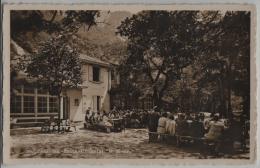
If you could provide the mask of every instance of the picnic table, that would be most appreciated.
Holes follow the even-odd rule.
[[[116,118],[112,119],[109,119],[109,121],[112,125],[113,132],[114,131],[122,131],[124,128],[124,123],[122,118]]]

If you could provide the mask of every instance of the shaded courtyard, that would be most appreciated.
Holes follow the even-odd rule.
[[[88,159],[93,158],[107,159],[112,158],[127,158],[132,159],[136,158],[151,159],[188,158],[196,158],[202,159],[206,157],[201,154],[200,150],[195,148],[192,146],[187,146],[177,147],[174,145],[170,145],[162,143],[148,143],[148,134],[146,129],[126,129],[125,131],[117,133],[108,133],[98,132],[81,128],[76,131],[65,133],[44,134],[40,132],[40,128],[20,128],[11,130],[11,158],[73,158],[75,159],[84,158]],[[249,153],[240,153],[231,155],[224,154],[217,157],[220,158],[249,159]],[[207,155],[206,158],[216,158],[216,156]]]

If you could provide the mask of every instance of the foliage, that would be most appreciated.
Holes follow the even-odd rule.
[[[233,111],[242,109],[236,105],[239,98],[234,97],[242,97],[242,104],[244,113],[249,117],[250,84],[250,12],[239,11],[235,12],[205,11],[144,11],[134,15],[130,18],[126,18],[118,28],[118,33],[128,40],[128,54],[125,60],[122,62],[121,71],[125,76],[126,84],[133,75],[140,92],[145,92],[149,90],[155,95],[154,100],[160,106],[166,106],[165,100],[170,98],[174,107],[171,108],[180,111],[201,111],[218,112],[229,118]]]
[[[204,53],[200,55],[199,59],[197,61],[197,74],[195,74],[198,78],[198,83],[199,87],[209,90],[215,98],[214,101],[218,100],[220,103],[216,110],[225,116],[230,116],[233,110],[243,110],[244,112],[249,114],[250,72],[249,70],[250,66],[250,12],[226,12],[218,22],[214,22],[214,29],[210,31],[210,33],[205,34],[204,47],[205,45]],[[232,102],[232,95],[242,96],[244,102],[240,105],[244,108],[235,107],[236,102]],[[213,28],[207,27],[205,29],[211,29]]]
[[[76,32],[82,24],[83,25],[87,25],[89,30],[90,26],[96,25],[95,18],[100,16],[99,15],[99,11],[94,10],[80,11],[74,11],[70,10],[66,11],[48,10],[49,11],[31,10],[23,10],[19,11],[11,11],[11,34],[13,39],[22,34],[28,32],[32,32],[30,31],[36,32],[45,31],[49,33],[60,32],[58,33],[65,32]]]
[[[96,25],[95,17],[99,17],[99,11],[92,10],[82,11],[56,11],[23,10],[21,11],[11,11],[11,32],[12,38],[15,42],[19,41],[19,44],[24,44],[24,41],[20,41],[18,37],[30,32],[34,33],[45,32],[49,34],[46,42],[39,44],[39,49],[34,50],[29,47],[21,46],[32,54],[20,55],[16,58],[12,58],[19,64],[13,70],[15,71],[26,70],[29,76],[34,78],[50,87],[50,92],[56,95],[60,94],[61,89],[64,84],[69,87],[72,86],[76,86],[80,80],[80,71],[78,54],[74,40],[75,34],[82,25],[88,26],[88,30],[91,26]]]
[[[149,83],[150,87],[153,91],[154,102],[160,108],[162,104],[162,98],[170,83],[180,78],[183,69],[192,63],[198,48],[200,42],[197,36],[199,29],[196,20],[197,12],[179,11],[144,11],[134,15],[130,18],[126,18],[118,28],[118,33],[122,36],[128,37],[128,56],[123,63],[123,69],[127,72],[135,73],[138,74],[143,73],[146,75],[139,75],[144,81]]]
[[[58,36],[60,37],[52,38],[44,43],[41,47],[39,52],[33,55],[28,63],[25,67],[25,72],[28,73],[28,76],[38,80],[38,82],[43,84],[49,87],[49,90],[51,94],[59,96],[64,86],[65,87],[74,87],[78,86],[81,82],[81,67],[78,53],[76,49],[69,46],[66,42],[67,40],[65,36]]]

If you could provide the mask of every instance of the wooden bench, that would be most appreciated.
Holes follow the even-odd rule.
[[[12,123],[10,127],[11,129],[15,128],[26,127],[32,127],[39,126],[44,122],[20,122],[18,123]]]
[[[33,120],[43,119],[47,119],[51,118],[47,116],[43,116],[41,117],[20,117],[15,119],[20,120]]]
[[[179,135],[161,134],[156,132],[149,132],[149,142],[167,142],[172,144],[172,142],[176,142],[173,144],[176,144],[177,147],[180,147],[182,142],[184,141],[189,143],[193,142],[192,143],[198,147],[201,153],[206,156],[206,154],[210,149],[211,153],[213,151],[215,154],[219,152],[219,147],[220,149],[221,144],[226,143],[228,144],[233,142],[229,139],[219,139],[211,140],[207,139],[204,137],[195,137],[191,136]],[[232,147],[232,145],[228,145],[231,147]]]
[[[19,118],[17,119],[13,119],[10,123],[10,128],[13,129],[11,128],[22,127],[27,127],[38,126],[42,124],[44,122],[36,121],[26,121],[20,120]]]
[[[12,120],[10,122],[10,126],[11,128],[20,127],[26,127],[41,126],[44,122],[44,120],[46,120],[50,118],[49,116],[41,116],[43,117],[36,116],[38,117],[33,116],[33,117],[24,116],[22,117],[16,117],[12,118]],[[56,118],[58,117],[53,117]]]

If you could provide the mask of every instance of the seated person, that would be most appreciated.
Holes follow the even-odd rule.
[[[205,139],[212,140],[217,140],[221,138],[222,138],[224,130],[224,126],[222,122],[221,124],[218,120],[219,119],[218,116],[215,115],[213,118],[213,122],[212,120],[209,125],[209,129],[208,133],[207,133],[204,135]]]
[[[212,114],[211,112],[210,117],[206,118],[204,116],[204,121],[203,122],[205,131],[208,132],[210,127],[210,123],[214,120],[214,116],[216,116],[218,117],[217,113],[216,115],[213,113]]]
[[[95,116],[95,120],[97,123],[102,120],[100,112],[97,112]]]
[[[184,115],[180,115],[176,123],[176,134],[182,136],[188,136],[189,129],[189,125],[187,121],[186,122],[185,117]]]
[[[114,113],[114,118],[120,118],[119,115],[119,113],[117,112]]]
[[[199,119],[199,116],[197,115],[196,114],[195,118],[191,124],[191,128],[190,126],[191,131],[190,132],[190,136],[199,138],[204,136],[204,128],[203,121],[202,123]]]
[[[168,135],[169,131],[169,125],[171,120],[170,117],[171,116],[167,111],[167,117],[165,129],[165,133],[167,133]]]
[[[166,133],[166,123],[168,119],[167,118],[167,113],[163,113],[161,117],[159,118],[157,130],[158,133],[162,133],[162,134]]]
[[[168,133],[171,135],[175,135],[176,123],[174,119],[174,117],[172,114],[169,118],[170,119],[166,122],[169,123],[166,125],[169,127],[166,127],[167,134]]]
[[[184,119],[192,121],[193,120],[192,115],[193,114],[189,113],[187,115],[186,113],[186,118]]]
[[[113,125],[109,122],[109,118],[107,113],[104,113],[103,117],[102,115],[102,121],[101,119],[100,125],[106,126],[107,128],[107,126],[111,127]]]
[[[110,118],[112,119],[116,117],[115,116],[114,112],[110,112],[109,117]]]
[[[91,116],[90,111],[88,108],[86,111],[85,118],[85,122],[89,122],[90,116]]]
[[[94,124],[95,122],[95,118],[94,117],[95,113],[92,113],[90,117],[89,116],[89,120],[90,124]]]
[[[131,127],[138,127],[140,123],[138,116],[138,115],[135,111],[131,113],[130,116],[130,121]]]
[[[205,118],[204,114],[202,113],[200,113],[199,116],[199,121],[203,123]]]

